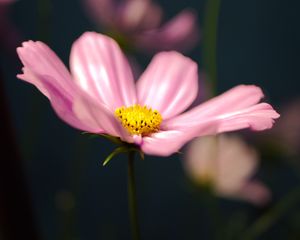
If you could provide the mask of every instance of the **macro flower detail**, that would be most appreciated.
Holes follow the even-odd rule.
[[[84,131],[97,134],[104,134],[120,138],[124,142],[134,145],[146,154],[162,156],[167,156],[176,152],[187,142],[196,137],[247,128],[260,131],[270,128],[279,115],[268,103],[259,103],[264,94],[259,87],[251,85],[240,85],[204,103],[186,111],[196,98],[198,90],[198,79],[197,64],[191,59],[173,51],[157,53],[136,84],[127,60],[114,40],[104,35],[91,32],[86,32],[72,46],[70,57],[70,72],[50,48],[42,42],[25,41],[22,46],[16,50],[23,64],[23,74],[18,74],[19,78],[36,86],[50,101],[53,108],[59,117],[72,126]]]
[[[204,185],[208,184],[216,195],[228,198],[239,199],[244,200],[256,205],[263,205],[269,201],[271,196],[270,190],[261,182],[253,178],[259,163],[259,157],[257,151],[246,143],[240,137],[223,134],[217,137],[213,136],[209,136],[196,139],[190,145],[183,163],[187,174],[197,185]]]
[[[152,109],[145,106],[135,105],[125,108],[127,107],[122,107],[115,110],[115,114],[116,116],[120,121],[122,125],[130,134],[134,135],[138,135],[145,136],[159,131],[160,123],[161,125],[162,119],[161,114],[156,110],[152,110]]]

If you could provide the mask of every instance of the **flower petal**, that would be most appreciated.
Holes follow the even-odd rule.
[[[236,130],[250,127],[255,130],[263,130],[272,127],[274,120],[280,116],[269,104],[264,103],[256,104],[260,99],[263,96],[260,88],[253,86],[239,86],[209,101],[192,110],[171,119],[164,121],[161,126],[162,131],[151,135],[151,137],[145,137],[141,148],[146,153],[154,155],[167,156],[177,151],[188,141],[199,136],[212,135],[217,133]]]
[[[179,131],[164,131],[156,133],[155,133],[150,136],[152,137],[143,137],[143,141],[141,145],[140,146],[143,152],[150,155],[163,156],[168,156],[174,153],[180,149],[182,145],[180,140],[182,139],[183,135],[183,133]]]
[[[113,111],[117,108],[123,106],[129,106],[136,103],[136,92],[132,73],[127,61],[116,42],[112,39],[104,35],[90,32],[84,34],[74,43],[71,51],[70,64],[72,74],[77,84],[85,91],[109,107]]]
[[[148,137],[143,137],[143,141],[140,146],[143,152],[150,155],[164,156],[168,156],[174,153],[179,151],[181,147],[187,143],[190,140],[199,135],[192,130],[184,132],[176,130],[162,131],[155,133]],[[209,123],[202,124],[201,127],[198,127],[197,131],[203,134],[207,134],[214,131],[215,125],[214,123],[208,122]]]
[[[119,131],[120,125],[109,110],[102,104],[96,102],[74,84],[68,71],[60,60],[50,48],[41,42],[36,42],[31,41],[23,43],[23,47],[18,48],[17,51],[24,66],[23,70],[23,74],[19,74],[18,78],[26,81],[36,86],[43,94],[47,96],[58,116],[73,127],[83,130],[98,133],[103,132],[117,136],[122,135],[121,131]],[[97,111],[90,110],[96,105],[97,107]]]
[[[23,69],[23,73],[16,76],[21,79],[31,83],[37,87],[50,101],[53,108],[60,118],[69,124],[74,127],[85,131],[96,132],[102,132],[103,130],[94,125],[89,125],[84,122],[79,121],[79,120],[75,115],[72,108],[72,102],[70,97],[65,95],[60,91],[56,88],[50,84],[44,82],[53,82],[51,77],[47,76],[40,76],[32,71],[25,66]]]
[[[263,96],[261,89],[255,86],[246,86],[242,85],[236,87],[221,95],[208,101],[181,115],[162,123],[162,128],[166,130],[173,130],[190,131],[191,128],[195,128],[195,132],[197,132],[198,124],[201,129],[201,125],[206,122],[214,122],[216,125],[215,132],[211,132],[211,134],[242,129],[245,128],[251,128],[254,130],[264,130],[272,127],[274,120],[280,116],[269,104],[264,103],[256,104]]]
[[[219,124],[218,133],[232,131],[246,128],[250,128],[253,130],[260,131],[268,129],[272,127],[274,123],[274,119],[278,118],[279,114],[272,108],[272,106],[266,103],[261,103],[250,107],[243,110],[217,116],[216,118],[219,120]]]
[[[167,119],[177,115],[186,109],[194,100],[198,91],[198,83],[197,64],[190,59],[176,52],[163,52],[156,55],[155,56],[146,70],[142,75],[137,83],[138,99],[140,104],[149,106],[159,111],[162,115],[164,119]]]
[[[160,28],[147,31],[136,36],[136,44],[142,49],[146,49],[150,51],[172,50],[176,50],[181,51],[190,49],[198,42],[199,38],[199,31],[197,25],[197,18],[196,14],[192,11],[184,10],[162,26]]]
[[[105,130],[104,133],[121,138],[121,140],[131,143],[135,142],[133,139],[128,133],[122,126],[114,116],[110,109],[105,105],[95,101],[84,93],[85,94],[79,94],[76,98],[73,104],[73,110],[77,117],[82,121],[86,123],[90,123],[92,125],[96,125]]]
[[[57,88],[64,89],[68,95],[69,89],[73,89],[73,83],[70,75],[68,71],[64,65],[61,61],[56,55],[48,46],[41,42],[27,41],[28,42],[23,42],[22,47],[17,48],[17,52],[24,66],[24,71],[26,79],[20,78],[30,83],[35,85],[43,94],[49,97],[48,91],[42,84],[42,79],[36,78],[36,76],[32,76],[32,74],[36,74],[40,75],[40,77],[44,76],[52,78],[53,83]]]

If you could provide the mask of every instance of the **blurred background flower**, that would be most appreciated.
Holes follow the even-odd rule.
[[[193,181],[201,187],[207,185],[212,187],[213,192],[219,196],[227,198],[234,198],[248,201],[256,205],[265,205],[270,199],[271,194],[269,189],[261,182],[253,179],[259,163],[259,157],[257,151],[253,148],[249,146],[238,136],[228,135],[223,134],[219,136],[202,137],[195,140],[191,143],[186,156],[183,162],[186,172]]]
[[[107,33],[116,39],[123,48],[138,49],[143,51],[154,52],[165,50],[176,50],[183,51],[188,50],[195,46],[199,39],[199,28],[197,24],[197,19],[196,12],[191,10],[184,10],[170,20],[163,23],[162,21],[165,15],[164,12],[160,6],[151,0],[83,0],[87,13],[95,23],[105,28]]]

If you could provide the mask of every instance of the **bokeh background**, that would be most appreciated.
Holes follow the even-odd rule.
[[[102,168],[102,161],[115,148],[110,142],[101,138],[92,139],[62,122],[54,113],[47,99],[33,87],[17,79],[16,74],[21,72],[21,65],[14,52],[3,46],[0,53],[1,97],[2,107],[1,111],[0,220],[0,238],[5,240],[16,239],[67,240],[130,239],[130,232],[127,205],[127,162],[125,156],[121,155],[111,161],[108,166]],[[268,216],[271,222],[256,239],[300,239],[300,194],[295,194],[286,201],[281,201],[292,192],[300,188],[300,157],[289,158],[279,153],[273,147],[265,148],[254,142],[261,154],[261,164],[256,176],[272,190],[272,201],[263,207],[257,207],[245,202],[220,198],[208,200],[205,192],[195,190],[187,179],[182,167],[183,155],[178,154],[165,158],[147,156],[144,161],[136,161],[136,176],[142,239],[243,239],[244,230],[262,216]],[[238,84],[255,84],[261,86],[266,94],[266,100],[278,109],[293,100],[299,98],[300,12],[300,2],[289,0],[231,0],[221,1],[220,9],[207,9],[207,3],[214,0],[157,0],[164,10],[166,18],[170,18],[185,8],[190,8],[197,12],[201,40],[194,49],[186,53],[198,63],[201,70],[205,72],[206,61],[204,51],[216,51],[216,65],[211,67],[216,71],[216,92],[220,93]],[[19,34],[15,38],[19,46],[24,39],[41,40],[47,43],[67,65],[72,42],[86,31],[104,31],[90,19],[83,7],[84,0],[19,0],[9,6],[9,17],[12,25]],[[218,11],[217,41],[215,46],[205,37],[207,11]],[[151,58],[151,54],[138,53],[137,60],[143,70]],[[218,225],[214,224],[216,206],[210,205],[217,203],[219,216]],[[254,138],[245,133],[252,142]],[[275,142],[279,143],[281,139],[276,137]]]

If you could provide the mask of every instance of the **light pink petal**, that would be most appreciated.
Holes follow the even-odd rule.
[[[116,122],[116,120],[110,110],[108,110],[102,103],[97,103],[74,84],[67,70],[55,53],[42,42],[36,42],[31,41],[23,43],[23,47],[17,49],[18,54],[24,66],[23,73],[18,75],[19,78],[36,86],[43,94],[47,96],[59,117],[72,126],[79,129],[96,133],[103,132],[117,136],[122,135],[121,131],[119,130],[120,124]],[[90,109],[97,105],[97,111],[93,111]]]
[[[104,133],[121,138],[121,140],[131,143],[134,142],[133,138],[128,133],[121,125],[115,117],[113,112],[104,105],[87,96],[84,94],[80,94],[75,100],[73,104],[73,110],[76,115],[82,122],[89,123],[92,125],[96,125],[103,129],[105,129]]]
[[[201,129],[199,126],[196,133],[191,129],[185,132],[174,130],[167,131],[163,131],[155,133],[148,137],[144,137],[141,145],[140,146],[144,153],[151,155],[162,156],[168,156],[179,151],[181,147],[200,133],[209,133],[214,131],[215,123],[207,123],[206,124],[202,124]]]
[[[50,84],[50,82],[54,82],[52,78],[48,76],[39,76],[38,74],[31,72],[30,68],[24,67],[23,70],[23,74],[19,74],[17,77],[34,85],[49,99],[53,108],[60,118],[70,125],[74,127],[85,131],[98,132],[102,132],[103,130],[95,125],[89,125],[82,122],[76,117],[73,111],[72,106],[72,97],[66,95]]]
[[[41,42],[28,41],[23,43],[21,47],[17,48],[17,52],[24,66],[25,74],[26,79],[22,79],[33,84],[45,95],[49,97],[48,90],[42,85],[42,79],[35,78],[37,76],[32,77],[31,74],[38,74],[40,77],[45,76],[48,78],[51,78],[52,84],[59,88],[64,90],[67,94],[71,93],[70,89],[72,89],[74,84],[68,71],[64,65],[61,61],[56,55],[48,46]]]
[[[180,115],[180,119],[186,118],[190,118],[191,115],[195,115],[197,118],[197,113],[201,111],[201,116],[213,116],[213,115],[225,113],[229,111],[236,111],[255,104],[261,100],[264,96],[262,91],[259,87],[252,85],[239,85],[222,94],[211,99],[197,106],[190,111]]]
[[[132,73],[128,63],[117,43],[112,39],[104,35],[90,32],[84,34],[74,43],[71,51],[70,64],[72,74],[77,84],[85,91],[93,97],[108,106],[113,111],[117,108],[123,106],[129,106],[136,103],[136,92]]]
[[[198,91],[198,81],[197,64],[190,59],[176,52],[163,52],[156,55],[155,56],[146,70],[142,75],[137,83],[138,99],[139,103],[153,108],[159,111],[162,115],[164,120],[177,115],[186,109],[194,100]]]
[[[230,113],[217,116],[216,117],[219,121],[219,125],[218,132],[225,132],[237,130],[246,128],[250,128],[253,130],[260,131],[272,128],[275,119],[279,117],[279,115],[272,107],[272,106],[266,103],[261,103],[239,111]]]
[[[141,146],[140,146],[142,151],[147,154],[151,155],[162,156],[168,156],[176,152],[181,148],[182,144],[181,140],[183,136],[183,133],[179,131],[163,131],[161,132],[155,133],[150,136],[152,137],[144,137]]]
[[[197,17],[195,13],[188,10],[184,10],[160,28],[148,31],[138,35],[136,38],[137,44],[140,48],[145,48],[151,51],[172,50],[178,50],[180,51],[190,49],[198,42],[199,38],[199,32],[197,24]]]
[[[177,151],[187,142],[194,138],[199,136],[212,135],[222,132],[231,131],[250,127],[255,130],[263,130],[272,127],[274,120],[280,116],[269,104],[264,103],[256,104],[262,96],[261,89],[254,86],[239,86],[220,96],[209,101],[198,107],[176,117],[163,121],[161,128],[163,132],[151,135],[151,138],[146,138],[141,148],[149,154],[156,155],[169,155]],[[166,140],[168,136],[163,134],[174,131],[181,136],[174,141],[170,139]],[[168,144],[170,140],[172,144]]]
[[[95,101],[79,89],[74,88],[73,96],[70,98],[64,94],[64,92],[59,89],[55,88],[51,83],[51,79],[44,78],[42,83],[48,91],[49,95],[49,99],[54,110],[62,119],[68,123],[77,123],[81,124],[80,129],[90,132],[99,133],[104,133],[115,136],[120,137],[125,140],[129,139],[124,131],[122,127],[116,119],[111,111],[104,105]],[[70,124],[75,127],[78,125]]]
[[[263,103],[257,104],[263,95],[260,88],[253,86],[246,86],[242,85],[234,88],[223,94],[187,112],[167,121],[163,122],[162,128],[168,130],[173,130],[190,131],[191,128],[195,128],[195,132],[197,132],[198,125],[201,129],[201,125],[206,122],[213,122],[217,125],[211,134],[242,129],[245,128],[251,128],[258,131],[267,129],[272,127],[274,120],[280,116],[269,104]]]

